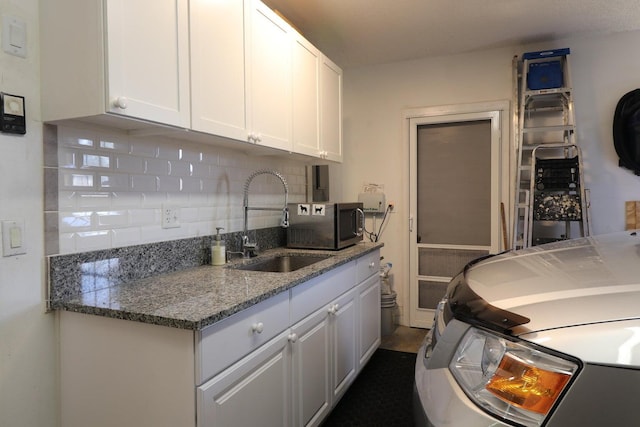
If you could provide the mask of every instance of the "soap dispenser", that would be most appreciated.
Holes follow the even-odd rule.
[[[226,264],[226,252],[225,241],[221,239],[220,230],[225,229],[221,227],[216,227],[217,232],[214,237],[214,241],[211,247],[211,265],[218,266]]]

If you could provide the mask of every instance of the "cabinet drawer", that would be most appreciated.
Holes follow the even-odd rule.
[[[371,275],[379,273],[380,259],[380,254],[378,250],[365,255],[357,260],[357,283],[359,283],[371,276]]]
[[[295,323],[341,295],[355,286],[355,262],[350,262],[293,288],[291,291],[291,324]]]
[[[196,383],[200,384],[277,335],[289,326],[289,292],[283,292],[227,318],[199,332],[196,345]]]

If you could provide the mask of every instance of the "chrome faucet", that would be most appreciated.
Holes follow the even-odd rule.
[[[252,173],[248,178],[244,186],[244,196],[243,203],[244,217],[242,243],[242,250],[244,259],[256,255],[257,247],[257,242],[250,242],[248,234],[248,210],[258,210],[281,211],[283,214],[281,222],[281,226],[286,229],[289,225],[288,198],[288,185],[284,177],[278,172],[270,170],[259,170]],[[276,176],[282,183],[284,188],[284,206],[282,209],[278,208],[264,207],[251,207],[248,200],[249,188],[252,181],[255,177],[262,174],[268,174]]]

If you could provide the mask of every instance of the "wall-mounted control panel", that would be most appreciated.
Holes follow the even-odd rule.
[[[26,133],[26,122],[25,101],[24,97],[0,92],[0,129],[3,133],[24,134]]]
[[[384,213],[387,207],[386,202],[385,194],[381,192],[367,192],[359,194],[358,201],[363,203],[363,211],[366,213]]]

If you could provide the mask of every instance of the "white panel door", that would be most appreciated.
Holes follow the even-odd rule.
[[[106,110],[110,112],[186,128],[190,127],[189,68],[188,0],[106,0],[107,77],[107,103]]]
[[[410,215],[412,219],[410,233],[410,326],[431,328],[436,303],[444,296],[447,283],[469,261],[480,256],[499,251],[500,224],[501,126],[499,111],[485,111],[455,114],[454,110],[450,115],[437,114],[433,116],[416,117],[409,119],[410,159]]]

